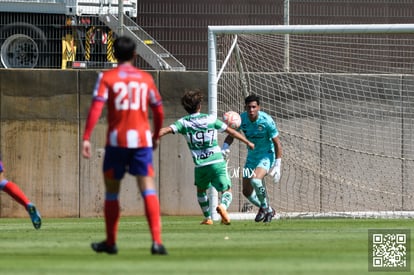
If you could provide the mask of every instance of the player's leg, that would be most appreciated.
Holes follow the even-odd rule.
[[[120,187],[120,180],[105,177],[104,182],[105,180],[105,194],[104,209],[104,213],[106,229],[106,241],[107,245],[112,246],[116,245],[117,236],[118,228],[120,217],[120,203],[119,199]]]
[[[263,184],[263,180],[262,180],[266,174],[266,170],[262,168],[259,167],[255,169],[255,176],[250,179],[251,186],[252,186],[256,193],[257,197],[260,202],[260,207],[265,208],[269,207],[268,206],[265,188]]]
[[[137,180],[139,189],[144,200],[145,212],[146,216],[153,242],[151,250],[152,254],[164,255],[168,254],[162,243],[161,234],[161,226],[160,207],[158,197],[155,189],[155,185],[153,177],[149,176],[137,176]]]
[[[249,202],[258,207],[260,207],[260,202],[257,196],[256,192],[250,182],[250,178],[243,178],[242,183],[242,192]]]
[[[32,221],[33,225],[35,229],[40,229],[41,225],[41,218],[40,214],[34,204],[30,202],[30,201],[25,194],[20,188],[17,184],[6,179],[4,175],[2,163],[0,161],[0,190],[2,190],[12,197],[15,201],[22,205],[27,210]]]
[[[0,183],[0,189],[4,191],[5,192],[17,202],[26,208],[30,202],[30,201],[19,187],[18,185],[13,182],[6,180],[8,179],[2,179]]]
[[[118,250],[116,244],[118,228],[120,217],[120,206],[119,197],[121,180],[125,173],[125,163],[128,157],[127,152],[124,148],[119,148],[107,146],[105,149],[105,154],[103,167],[105,190],[104,210],[104,214],[106,234],[106,239],[101,242],[91,244],[92,249],[97,252],[105,252],[109,254],[117,254]]]
[[[213,221],[211,217],[210,206],[210,204],[208,196],[207,191],[210,186],[211,179],[210,174],[209,175],[210,170],[208,166],[206,167],[201,167],[195,168],[194,173],[195,181],[195,185],[197,189],[197,201],[203,214],[204,218],[201,222],[200,224],[205,225],[212,225]]]
[[[275,160],[275,156],[274,153],[272,153],[265,156],[262,159],[257,166],[263,168],[266,172],[261,178],[264,191],[264,195],[266,199],[268,207],[266,209],[265,218],[264,216],[263,222],[267,223],[270,222],[275,215],[275,211],[273,207],[271,207],[269,200],[267,191],[266,184],[264,181],[264,178],[270,169],[274,164]]]
[[[213,223],[213,219],[212,221],[210,209],[209,200],[206,189],[203,189],[197,188],[197,200],[203,214],[204,218],[200,223],[200,224],[205,225],[212,225]]]
[[[220,204],[225,207],[226,211],[229,208],[232,201],[232,191],[230,187],[228,189],[222,192],[221,198],[221,202]]]
[[[232,201],[231,181],[227,173],[226,165],[226,162],[218,163],[211,165],[212,172],[211,170],[212,180],[212,185],[217,191],[221,193],[221,197],[219,205],[216,207],[216,211],[220,214],[221,218],[221,223],[226,225],[230,225],[230,219],[227,211]]]
[[[262,168],[259,167],[255,169],[254,177],[250,179],[250,183],[255,192],[260,203],[259,210],[255,218],[256,223],[257,222],[262,221],[265,217],[267,212],[268,206],[265,187],[264,186],[262,180],[267,171]]]
[[[260,202],[260,207],[255,219],[256,222],[262,221],[266,222],[270,222],[274,215],[274,211],[272,207],[270,207],[268,203],[266,187],[263,180],[266,175],[268,170],[269,170],[271,165],[274,161],[274,156],[273,152],[268,154],[256,156],[255,161],[250,163],[256,165],[252,175],[250,183],[255,191]]]
[[[254,171],[257,165],[256,166],[257,161],[253,159],[249,158],[248,158],[244,167],[243,170],[242,191],[243,195],[247,198],[249,202],[258,207],[261,205],[255,190],[251,184],[250,180],[254,175]]]
[[[105,252],[109,254],[117,254],[118,250],[116,244],[118,228],[120,217],[120,205],[119,201],[120,181],[113,179],[104,177],[105,187],[104,213],[106,234],[106,238],[104,241],[97,243],[92,243],[91,246],[94,251],[99,252]]]
[[[269,196],[268,196],[266,183],[264,179],[262,179],[264,188],[265,188],[265,191],[268,203],[269,206],[268,206],[265,217],[264,216],[263,222],[266,223],[271,222],[276,213],[273,207],[271,207],[271,204],[269,200]]]
[[[274,216],[275,212],[273,208],[269,205],[267,195],[265,183],[264,184],[263,179],[258,178],[255,178],[251,179],[251,185],[254,186],[255,191],[256,189],[257,196],[260,201],[261,205],[257,214],[254,221],[259,222],[261,221],[266,222],[270,222]]]
[[[220,204],[216,207],[216,210],[221,217],[221,223],[226,225],[230,225],[230,218],[228,214],[227,210],[231,203],[232,199],[232,195],[231,188],[230,188],[222,192]]]
[[[152,239],[151,253],[154,255],[167,255],[167,252],[162,243],[161,232],[161,225],[160,206],[155,186],[154,177],[154,172],[152,160],[152,148],[140,148],[134,150],[133,156],[129,164],[129,173],[136,176],[139,190],[144,200],[145,212],[151,235]]]

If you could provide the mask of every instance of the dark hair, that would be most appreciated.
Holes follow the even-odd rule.
[[[199,108],[201,103],[203,100],[203,96],[200,90],[187,90],[181,99],[181,103],[185,110],[190,114],[196,113]]]
[[[259,96],[255,95],[256,94],[252,94],[248,96],[245,99],[245,105],[247,105],[252,102],[256,101],[258,106],[259,104],[260,106],[260,100]]]
[[[132,60],[133,59],[135,54],[136,46],[135,42],[130,38],[129,37],[121,36],[116,39],[114,43],[114,55],[118,62],[120,63]]]

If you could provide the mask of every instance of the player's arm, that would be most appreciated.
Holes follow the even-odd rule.
[[[148,80],[149,89],[148,96],[149,104],[152,111],[153,117],[153,135],[152,133],[153,150],[154,150],[158,147],[159,141],[160,136],[159,136],[164,120],[164,112],[161,95],[160,94],[156,86],[152,77],[149,77]]]
[[[278,183],[280,181],[281,173],[281,168],[282,148],[281,143],[279,137],[280,136],[277,136],[272,138],[272,141],[274,145],[275,151],[275,163],[273,167],[269,170],[269,175],[271,175],[273,177],[274,183]]]
[[[234,137],[229,134],[229,136],[228,134],[224,140],[223,147],[225,143],[226,145],[227,143],[228,147],[233,143]],[[227,127],[231,129],[233,128]]]
[[[282,155],[282,148],[281,143],[279,137],[280,136],[275,136],[277,137],[272,138],[272,141],[274,145],[275,151],[275,158],[277,159],[281,159]]]
[[[229,136],[228,134],[224,140],[222,148],[222,150],[228,150],[232,143],[233,143],[234,139],[234,137],[229,134]],[[230,128],[229,126],[228,128]]]
[[[153,138],[152,136],[153,142],[153,149],[156,149],[157,146],[159,141],[160,136],[160,132],[164,119],[164,113],[163,106],[162,104],[158,104],[160,105],[152,106],[151,107],[153,114]]]
[[[160,131],[160,137],[162,137],[168,134],[176,134],[178,133],[183,134],[183,128],[182,119],[180,119],[178,120],[172,124],[166,127],[163,127]]]
[[[225,131],[229,134],[226,138],[224,142],[224,144],[226,143],[226,139],[229,138],[228,140],[229,142],[231,137],[231,141],[230,145],[233,141],[235,137],[236,138],[243,142],[252,150],[253,150],[255,145],[251,142],[243,135],[237,131],[231,128],[232,127],[227,127]]]
[[[90,137],[94,128],[100,117],[105,103],[105,101],[98,98],[95,98],[92,102],[89,111],[85,127],[83,138],[83,142],[82,155],[86,158],[90,158],[91,156],[91,150]]]
[[[173,129],[169,126],[167,127],[165,127],[161,128],[159,135],[161,137],[165,136],[165,135],[173,133]]]
[[[230,145],[233,143],[234,137],[229,134],[228,134],[225,139],[221,148],[222,156],[223,154],[224,159],[227,159],[229,157],[230,151]],[[229,128],[231,127],[226,127]]]

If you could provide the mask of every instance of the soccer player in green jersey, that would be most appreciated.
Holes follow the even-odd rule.
[[[254,205],[260,208],[255,218],[255,222],[270,222],[275,214],[275,210],[269,205],[263,179],[267,174],[271,175],[275,183],[279,182],[281,173],[280,169],[281,167],[282,147],[279,137],[279,133],[276,124],[270,115],[260,110],[260,98],[256,95],[249,95],[245,100],[245,111],[240,115],[242,122],[240,128],[244,135],[256,145],[254,149],[249,149],[243,171],[243,195]],[[222,147],[222,151],[225,156],[229,153],[229,148],[233,141],[233,136],[227,136]]]
[[[181,100],[182,105],[188,114],[169,126],[165,127],[160,130],[160,137],[171,133],[175,134],[177,133],[181,134],[185,137],[195,165],[195,184],[197,188],[197,200],[203,212],[204,219],[200,224],[213,225],[209,205],[209,201],[206,190],[212,186],[219,192],[221,192],[221,200],[216,209],[220,215],[222,224],[230,225],[230,221],[227,210],[232,201],[231,182],[227,173],[226,164],[218,144],[217,133],[225,131],[231,136],[240,140],[246,144],[252,151],[255,145],[237,131],[229,127],[223,122],[212,115],[200,113],[203,97],[201,92],[197,90],[194,91],[190,90],[185,93]]]

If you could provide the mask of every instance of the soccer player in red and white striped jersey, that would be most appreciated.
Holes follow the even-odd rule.
[[[136,45],[129,37],[118,37],[114,43],[114,53],[119,63],[118,67],[99,74],[93,93],[93,97],[85,127],[83,138],[83,149],[82,153],[85,158],[91,158],[91,151],[90,136],[102,112],[103,106],[107,104],[107,119],[108,127],[103,168],[105,187],[105,202],[104,209],[106,228],[106,240],[98,243],[92,243],[92,249],[98,252],[105,252],[109,254],[116,254],[118,250],[116,244],[117,231],[120,215],[119,195],[121,180],[126,172],[136,177],[138,186],[144,199],[146,217],[150,228],[153,243],[151,249],[152,254],[164,255],[168,253],[162,243],[161,234],[160,208],[155,188],[152,154],[159,142],[159,131],[163,122],[164,115],[161,97],[152,77],[150,74],[133,66]],[[151,131],[149,119],[149,108],[153,114],[153,134]]]

